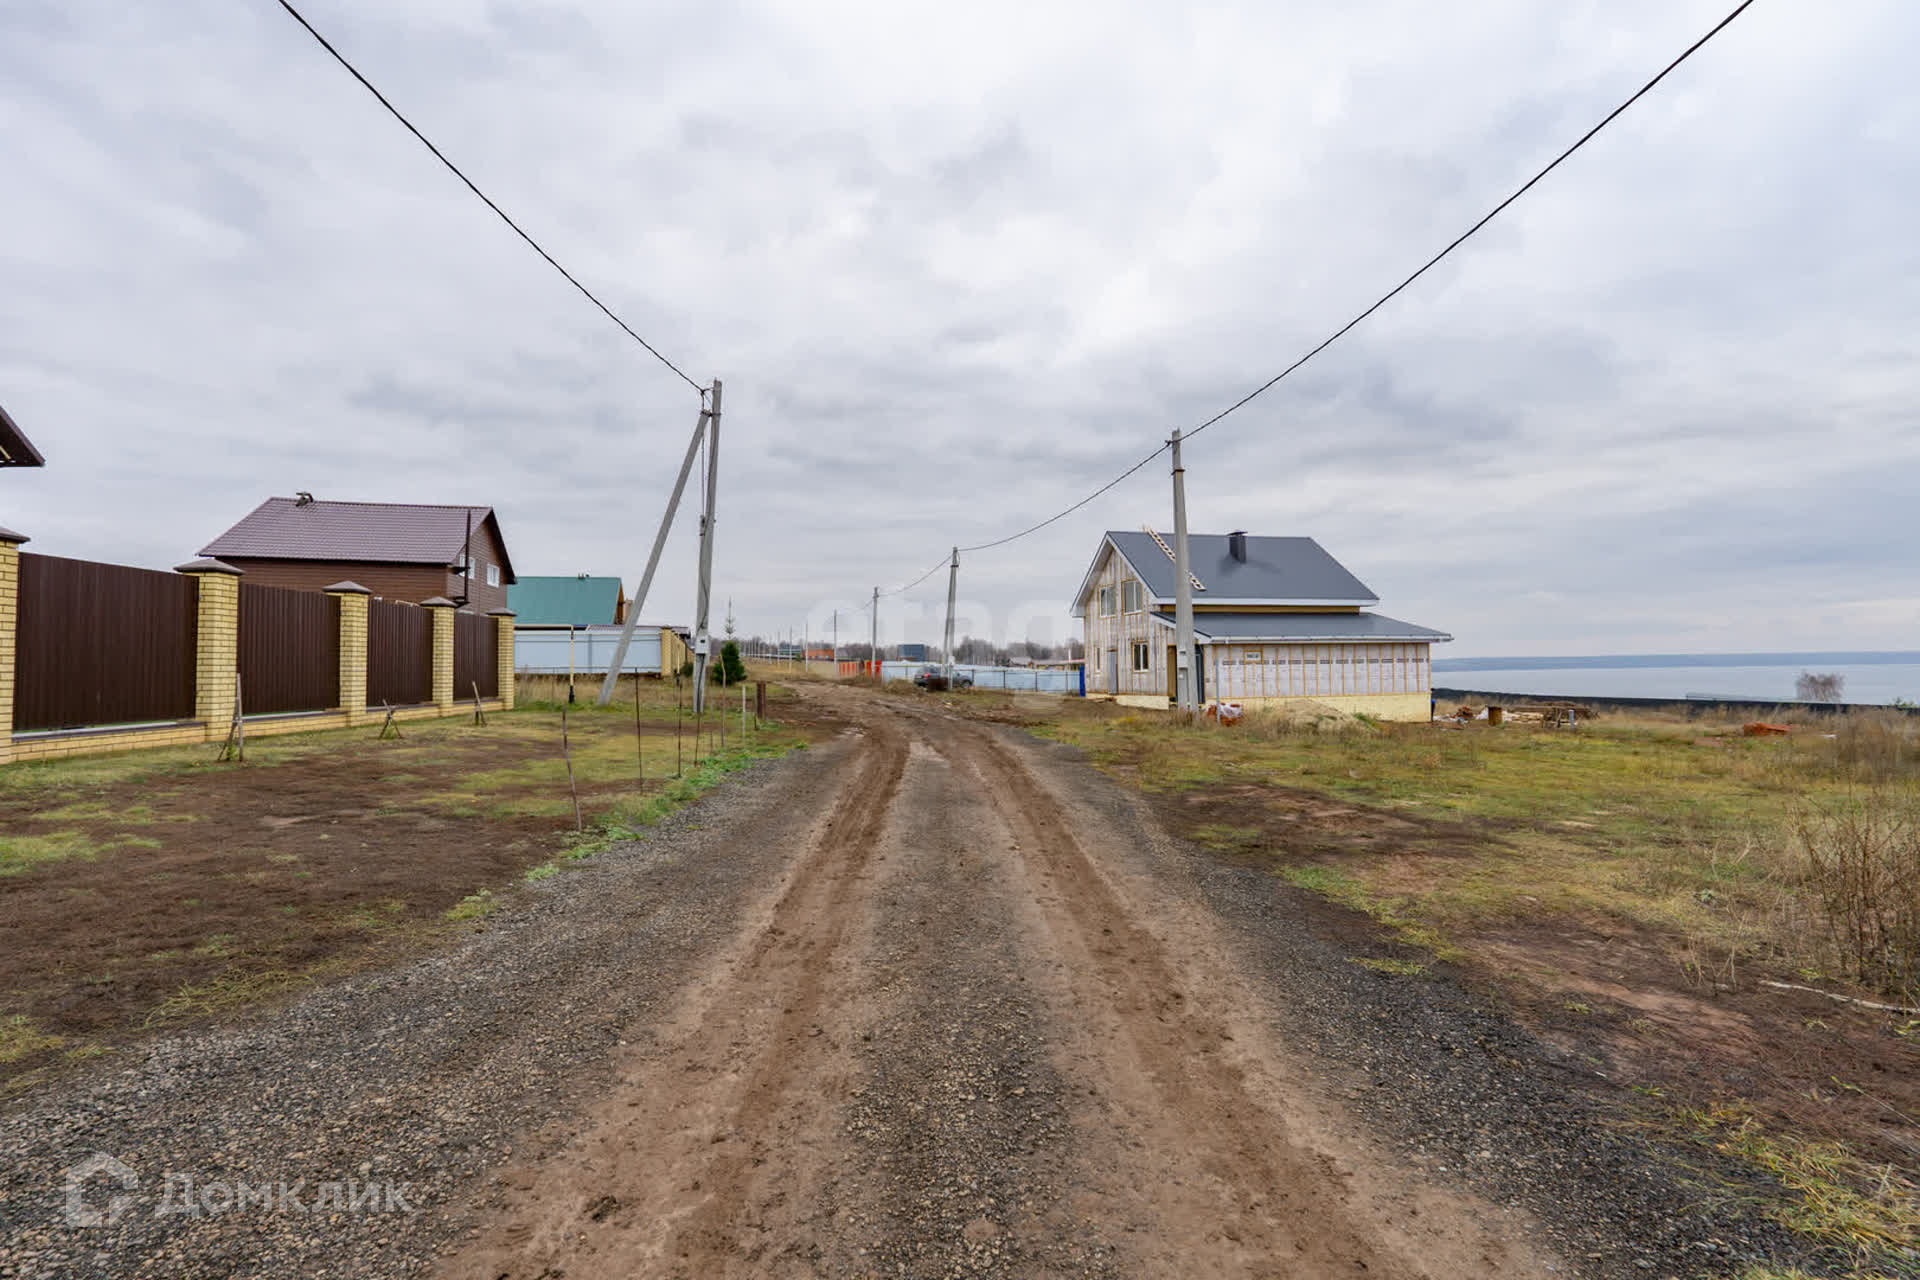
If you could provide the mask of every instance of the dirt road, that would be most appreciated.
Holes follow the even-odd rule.
[[[1062,792],[1044,748],[907,702],[822,690],[853,723],[851,753],[818,817],[795,835],[784,875],[651,1034],[560,1150],[506,1171],[476,1240],[440,1268],[445,1276],[1118,1275],[1482,1276],[1543,1274],[1523,1218],[1391,1170],[1313,1086],[1306,1064],[1292,1059],[1197,903],[1172,896],[1132,811],[1102,811]]]
[[[1258,867],[1223,865],[1161,835],[1143,803],[1057,746],[943,712],[936,701],[809,685],[810,710],[845,727],[826,743],[751,772],[633,842],[540,883],[451,952],[343,982],[241,1027],[174,1038],[13,1104],[0,1117],[0,1276],[609,1276],[1634,1276],[1726,1271],[1771,1245],[1688,1210],[1640,1148],[1580,1113],[1581,1063],[1554,1062],[1489,1006],[1454,985],[1384,978],[1316,942],[1303,908]],[[97,1175],[65,1196],[72,1169]]]

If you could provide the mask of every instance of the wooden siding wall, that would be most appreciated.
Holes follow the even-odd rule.
[[[1167,694],[1166,650],[1173,633],[1169,628],[1153,622],[1146,610],[1150,598],[1144,583],[1140,587],[1141,610],[1130,613],[1121,612],[1124,582],[1139,580],[1110,548],[1092,586],[1082,632],[1087,649],[1087,692],[1105,693],[1112,689],[1124,694]],[[1131,647],[1136,641],[1148,644],[1150,666],[1146,671],[1133,671]],[[1106,618],[1099,615],[1099,598],[1102,588],[1112,588],[1115,614]],[[1107,649],[1114,649],[1120,675],[1117,684],[1110,682]]]
[[[194,717],[198,591],[194,579],[177,574],[28,553],[20,554],[12,726],[17,731],[187,719]]]
[[[1323,644],[1209,645],[1206,650],[1209,693],[1225,700],[1429,692],[1432,687],[1428,643],[1347,643]]]
[[[244,581],[240,583],[237,658],[243,710],[248,715],[327,710],[339,705],[339,599],[322,593],[266,586]]]
[[[416,603],[438,596],[457,599],[466,581],[442,567],[368,562],[259,559],[244,557],[225,557],[226,562],[243,571],[246,583],[317,592],[340,581],[353,581],[366,588],[374,597]],[[475,534],[477,576],[473,579],[468,610],[480,613],[506,607],[506,587],[490,588],[485,585],[484,563],[490,553],[482,551],[480,532]]]

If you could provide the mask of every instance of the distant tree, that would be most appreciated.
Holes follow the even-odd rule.
[[[995,658],[995,650],[990,640],[968,636],[956,643],[953,661],[970,664],[991,665]]]
[[[1802,671],[1797,680],[1797,698],[1802,701],[1826,703],[1837,703],[1843,699],[1845,676],[1838,673],[1814,673]]]

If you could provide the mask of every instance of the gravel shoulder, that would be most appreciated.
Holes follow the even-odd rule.
[[[535,885],[463,943],[397,969],[350,979],[236,1029],[161,1039],[121,1066],[37,1092],[0,1119],[0,1275],[78,1277],[364,1276],[417,1274],[461,1230],[472,1187],[519,1151],[563,1140],[579,1097],[605,1088],[621,1041],[674,1006],[701,959],[738,937],[744,919],[786,872],[789,841],[815,819],[847,766],[851,743],[842,739],[751,768],[647,835]],[[111,1225],[68,1226],[64,1172],[99,1153],[118,1159],[138,1179]],[[322,1205],[328,1183],[381,1187],[381,1208]],[[89,1181],[83,1205],[101,1211],[120,1188],[106,1172]],[[272,1207],[227,1203],[240,1185],[275,1188]],[[181,1212],[180,1175],[193,1178],[198,1213]],[[399,1188],[403,1207],[387,1207],[387,1188]]]
[[[828,743],[749,771],[633,842],[543,882],[460,945],[407,967],[345,981],[242,1028],[157,1042],[141,1061],[67,1083],[0,1118],[0,1275],[593,1277],[904,1276],[1695,1276],[1775,1253],[1782,1241],[1693,1195],[1662,1151],[1609,1126],[1582,1073],[1449,979],[1396,979],[1351,965],[1303,898],[1273,877],[1166,838],[1141,800],[1059,747],[910,701],[825,685],[805,689],[814,713],[848,726]],[[117,1157],[138,1179],[123,1213],[105,1226],[67,1225],[61,1173],[97,1152]],[[305,1178],[305,1206],[205,1203],[208,1187],[273,1186]],[[105,1207],[112,1168],[87,1186],[83,1207]],[[335,1182],[349,1199],[314,1208],[319,1188]],[[403,1207],[361,1199],[400,1185]]]

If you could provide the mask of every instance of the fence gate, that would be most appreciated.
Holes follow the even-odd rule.
[[[339,704],[339,599],[320,592],[241,583],[239,593],[238,659],[243,709],[248,715],[327,710]]]
[[[429,612],[418,605],[374,599],[369,600],[367,678],[367,708],[377,709],[384,703],[401,706],[425,703],[432,699],[432,627]]]
[[[195,709],[195,649],[198,583],[184,575],[28,553],[20,554],[12,727],[20,731],[191,719]]]
[[[453,692],[455,700],[470,698],[476,685],[481,697],[490,698],[498,695],[497,639],[499,626],[494,618],[469,612],[455,612],[454,617],[454,663]]]

